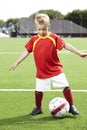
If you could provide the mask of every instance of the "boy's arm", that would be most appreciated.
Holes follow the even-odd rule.
[[[18,65],[19,64],[29,55],[29,52],[26,50],[25,50],[15,63],[8,69],[11,70],[15,70],[15,69]]]
[[[67,43],[66,43],[64,47],[65,49],[71,51],[71,52],[76,54],[82,57],[87,59],[87,53],[83,53],[71,45]]]

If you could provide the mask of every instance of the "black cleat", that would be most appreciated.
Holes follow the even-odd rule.
[[[79,112],[73,104],[71,107],[70,105],[70,110],[68,111],[74,115],[78,115],[79,113]]]
[[[29,115],[35,116],[34,115],[42,114],[43,113],[42,109],[35,107]]]

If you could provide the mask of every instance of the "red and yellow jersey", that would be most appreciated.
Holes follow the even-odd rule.
[[[28,50],[26,51],[33,52],[36,66],[37,70],[36,77],[39,78],[47,78],[55,76],[63,72],[62,66],[59,59],[57,52],[57,50],[61,50],[65,45],[65,43],[58,35],[51,33],[50,32],[47,36],[43,37],[39,35],[36,35],[31,38],[25,46],[25,48]]]

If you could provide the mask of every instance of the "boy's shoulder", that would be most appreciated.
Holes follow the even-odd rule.
[[[56,34],[51,32],[50,35],[51,37],[55,38],[59,38],[59,35]]]
[[[30,38],[32,40],[37,40],[39,38],[38,35],[35,35]]]
[[[38,38],[38,35],[35,35],[30,38]]]

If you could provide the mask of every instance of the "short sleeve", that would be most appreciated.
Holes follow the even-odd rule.
[[[56,48],[59,50],[61,50],[65,45],[66,44],[64,40],[58,36],[56,36]]]
[[[28,52],[32,52],[33,48],[33,38],[32,38],[26,43],[25,48],[26,48]]]

